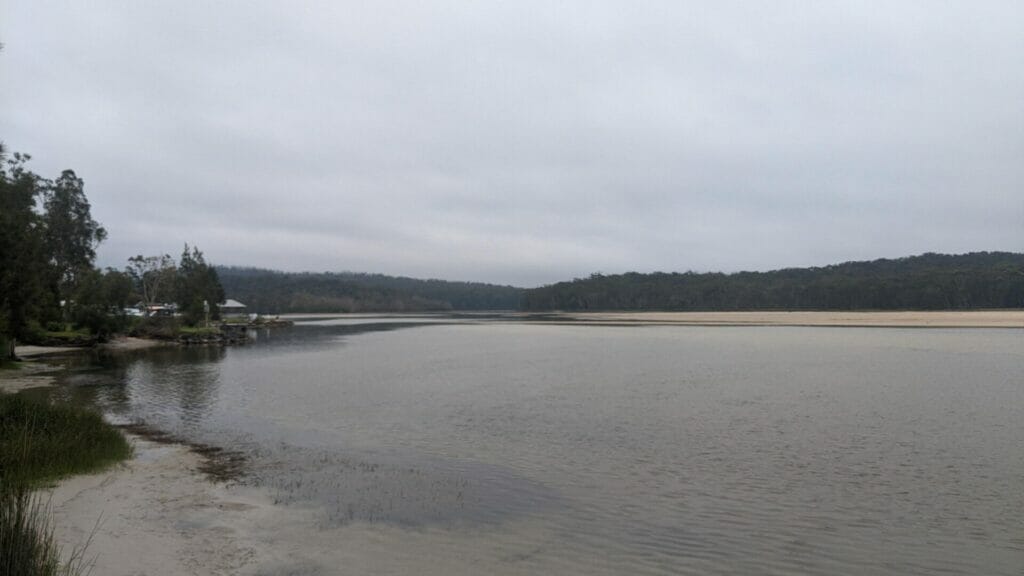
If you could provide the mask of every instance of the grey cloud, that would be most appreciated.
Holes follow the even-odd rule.
[[[563,2],[468,3],[454,2],[306,3],[298,7],[271,2],[75,3],[11,0],[0,23],[1,137],[12,149],[33,153],[35,170],[49,175],[71,166],[85,178],[95,214],[111,233],[99,256],[104,264],[119,266],[133,253],[179,252],[184,241],[197,244],[216,262],[292,269],[357,270],[534,285],[601,271],[762,269],[934,251],[1019,250],[1024,242],[1024,202],[1019,192],[1024,170],[1024,74],[1024,10],[1018,2],[953,3],[894,2],[879,6],[809,2]]]

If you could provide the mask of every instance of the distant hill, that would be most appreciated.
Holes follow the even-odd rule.
[[[251,311],[270,314],[294,312],[395,312],[485,310],[513,310],[518,308],[523,290],[519,288],[481,283],[415,279],[374,274],[350,273],[290,273],[255,268],[217,267],[217,273],[228,297],[243,301]]]
[[[615,275],[594,274],[588,278],[558,283],[526,291],[521,305],[526,310],[693,310],[697,311],[768,310],[947,310],[1024,307],[1024,254],[1001,252],[979,252],[960,255],[927,254],[902,258],[844,263],[822,267],[784,269],[766,272],[710,273],[630,273]]]

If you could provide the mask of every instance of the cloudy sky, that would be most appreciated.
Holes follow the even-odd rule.
[[[276,2],[0,0],[0,137],[10,149],[33,154],[32,169],[49,177],[71,167],[85,180],[94,215],[109,231],[99,264],[121,267],[132,254],[180,253],[183,242],[198,245],[212,262],[293,270],[353,270],[532,286],[596,272],[767,269],[921,253],[1024,249],[1024,2],[1002,2],[748,2],[499,1],[485,2]]]

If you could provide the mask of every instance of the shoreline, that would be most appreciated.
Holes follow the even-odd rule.
[[[134,449],[130,459],[97,472],[70,476],[38,490],[48,504],[53,532],[63,561],[67,561],[84,548],[85,565],[90,573],[130,576],[220,575],[255,572],[261,565],[289,565],[290,553],[272,548],[274,522],[285,516],[293,523],[312,523],[309,511],[284,509],[274,504],[268,491],[238,483],[247,461],[241,454],[215,446],[190,442],[142,424],[115,424]],[[0,393],[16,393],[24,389],[54,386],[64,367],[45,360],[94,348],[29,347],[17,369],[0,372]],[[164,346],[165,342],[127,337],[104,348],[115,351],[134,351]]]
[[[863,312],[815,311],[698,312],[559,312],[533,314],[535,321],[570,324],[596,324],[622,326],[757,326],[889,328],[1001,328],[1024,329],[1024,309],[1006,310],[958,311],[898,311],[894,312],[868,311]]]
[[[273,535],[269,527],[283,513],[297,514],[274,506],[269,497],[259,490],[212,478],[206,470],[207,456],[186,445],[152,440],[131,432],[127,436],[135,451],[133,458],[99,473],[69,477],[42,493],[49,497],[55,535],[65,557],[75,548],[86,546],[84,553],[95,574],[165,576],[184,574],[206,575],[243,573],[273,559],[267,557],[268,541]]]
[[[96,346],[80,347],[21,345],[16,348],[17,356],[22,361],[14,363],[12,368],[0,370],[0,393],[15,393],[28,389],[54,386],[58,376],[66,369],[62,366],[48,362],[47,360],[99,351],[118,353],[126,353],[166,346],[175,344],[162,341],[130,337],[121,337]]]

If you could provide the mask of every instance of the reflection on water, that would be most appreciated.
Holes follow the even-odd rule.
[[[386,546],[399,549],[415,540],[425,546],[417,571],[451,572],[440,555],[466,554],[468,572],[634,573],[1018,574],[1024,555],[1024,452],[1024,396],[1021,336],[1017,331],[795,328],[587,327],[520,324],[474,318],[367,318],[306,322],[289,329],[259,332],[253,345],[234,348],[175,348],[97,359],[73,372],[59,392],[101,405],[116,418],[144,421],[182,437],[245,451],[253,463],[247,482],[263,487],[283,506],[315,506],[319,511],[318,532],[368,524],[396,527]]]

